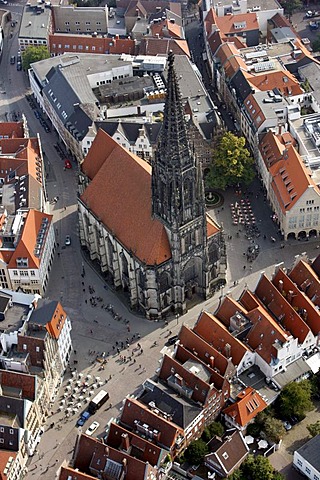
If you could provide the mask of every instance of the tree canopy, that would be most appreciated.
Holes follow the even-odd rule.
[[[302,1],[300,0],[281,0],[280,2],[285,12],[286,13],[290,16],[297,10],[301,8],[302,6]]]
[[[203,461],[203,458],[209,451],[207,444],[201,439],[200,439],[190,443],[184,454],[184,456],[190,463],[194,464],[198,464]]]
[[[249,455],[243,463],[229,478],[229,480],[268,480],[281,480],[284,478],[279,472],[275,471],[273,467],[269,461],[266,457],[259,455],[257,456]]]
[[[313,437],[319,434],[320,434],[320,421],[319,419],[316,423],[307,425],[307,428],[309,432],[312,436]]]
[[[224,433],[224,429],[223,425],[219,422],[215,421],[209,425],[204,430],[202,437],[205,442],[209,442],[214,436],[222,437]]]
[[[44,46],[28,46],[24,52],[22,52],[22,65],[24,70],[28,70],[29,69],[31,64],[50,57],[50,54],[47,46],[42,45]]]
[[[320,35],[318,35],[316,39],[312,42],[312,48],[314,52],[319,52],[320,48]]]
[[[245,146],[245,138],[236,136],[231,132],[225,132],[221,138],[214,152],[212,165],[209,173],[206,178],[207,187],[225,190],[229,186],[234,186],[240,183],[248,185],[252,182],[255,174],[253,168],[254,161],[249,151]]]
[[[263,429],[267,437],[271,442],[278,443],[283,437],[285,433],[286,432],[284,427],[282,421],[270,416],[268,416],[265,421],[263,427]]]
[[[312,400],[311,402],[312,386],[308,380],[304,380],[300,382],[292,382],[285,386],[278,398],[278,403],[280,411],[284,412],[288,416],[294,416],[303,417],[307,411],[310,411],[313,407]]]

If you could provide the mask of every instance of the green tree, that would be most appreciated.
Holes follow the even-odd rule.
[[[309,432],[312,436],[313,437],[319,434],[320,434],[320,421],[319,419],[316,423],[307,425],[307,428]]]
[[[320,49],[320,35],[318,35],[316,39],[312,42],[312,48],[314,52],[318,52]]]
[[[29,69],[31,64],[50,57],[50,54],[48,49],[47,46],[28,46],[24,52],[22,52],[22,65],[24,70],[28,70]]]
[[[206,182],[209,188],[225,189],[229,186],[233,186],[241,183],[248,185],[252,182],[254,175],[253,165],[254,161],[248,150],[245,146],[245,138],[236,136],[231,132],[226,132],[221,138],[214,152],[212,166],[209,173],[206,178]]]
[[[191,463],[194,464],[198,464],[203,461],[203,458],[209,451],[208,447],[205,441],[201,439],[200,439],[190,443],[190,444],[186,450],[184,455],[187,460]]]
[[[273,442],[278,443],[283,437],[286,432],[282,422],[274,417],[268,416],[265,421],[264,424],[263,429],[269,440]]]
[[[224,433],[224,428],[221,422],[215,421],[205,428],[203,434],[202,433],[202,438],[205,442],[209,442],[214,436],[222,437]]]
[[[310,383],[308,380],[304,380],[300,382],[292,382],[285,386],[280,395],[278,403],[280,412],[285,412],[285,416],[293,416],[303,417],[307,411],[312,410],[313,406],[311,399],[312,388]]]
[[[229,478],[229,480],[279,480],[283,480],[284,478],[279,472],[275,471],[273,467],[267,458],[259,455],[255,457],[253,455],[249,455],[243,463]]]
[[[291,17],[294,12],[302,7],[302,1],[300,0],[281,0],[280,2],[283,7],[286,14],[288,14],[289,18]]]

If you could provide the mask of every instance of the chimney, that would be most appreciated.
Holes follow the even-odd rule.
[[[292,303],[292,302],[294,294],[292,290],[289,290],[287,296],[287,300],[291,305]]]
[[[279,290],[282,294],[283,290],[283,286],[284,284],[283,280],[280,279],[279,282]]]
[[[109,455],[109,447],[106,447],[105,450],[105,455],[108,459]]]
[[[281,135],[282,133],[282,126],[280,123],[278,129],[278,134]]]
[[[119,40],[119,34],[116,34],[115,37],[116,40]]]
[[[129,435],[126,433],[122,433],[121,438],[121,444],[120,448],[125,451],[128,452],[130,448],[130,442]]]
[[[176,384],[180,386],[183,386],[184,382],[182,377],[180,375],[176,374],[175,376]]]
[[[231,356],[231,345],[228,343],[226,343],[224,349],[225,347],[225,353],[227,358],[229,359]]]
[[[215,361],[214,356],[210,356],[210,364],[211,368],[214,368],[214,359]]]

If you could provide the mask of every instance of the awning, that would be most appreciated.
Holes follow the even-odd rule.
[[[278,385],[282,388],[291,382],[300,379],[306,378],[307,374],[311,372],[311,368],[306,362],[304,358],[300,358],[294,362],[286,367],[286,371],[283,371],[273,377],[272,380]]]
[[[320,365],[320,353],[315,353],[317,354],[313,355],[305,360],[308,365],[314,374],[315,374],[319,371]]]

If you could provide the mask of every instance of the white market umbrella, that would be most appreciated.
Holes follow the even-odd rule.
[[[247,435],[246,437],[245,435],[245,441],[248,445],[254,443],[254,439],[251,435]]]
[[[268,447],[268,443],[267,441],[262,439],[262,440],[259,441],[258,444],[259,449],[264,449]]]

